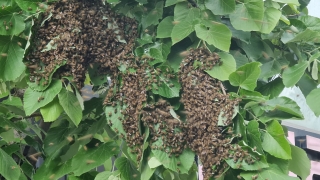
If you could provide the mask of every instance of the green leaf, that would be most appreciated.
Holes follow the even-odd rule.
[[[286,31],[282,34],[281,41],[286,44],[286,43],[295,42],[310,42],[308,41],[319,43],[320,40],[319,35],[320,37],[320,32],[311,30],[310,29],[306,29],[306,30],[297,34],[294,34],[294,33],[290,31]]]
[[[227,26],[223,24],[216,22],[212,22],[212,25],[209,27],[208,28],[204,25],[199,24],[195,25],[195,30],[198,37],[203,40],[207,42],[208,44],[213,45],[219,49],[228,52],[230,47],[231,41],[231,36],[232,36],[231,32]]]
[[[281,78],[279,78],[281,77],[277,78],[270,82],[266,84],[261,85],[258,89],[257,91],[262,92],[260,93],[266,96],[269,96],[270,99],[280,96],[278,95],[283,91],[284,87],[283,83]]]
[[[249,63],[249,62],[248,58],[239,51],[230,51],[230,52],[233,56],[236,62],[236,68],[238,68],[248,63]]]
[[[295,85],[300,79],[303,75],[305,71],[308,66],[308,62],[307,61],[303,61],[296,64],[295,65],[285,69],[282,75],[284,85],[287,87],[291,87]]]
[[[128,159],[124,157],[119,157],[121,158],[117,158],[115,162],[116,167],[118,168],[121,173],[121,179],[126,180],[136,180],[140,179],[140,174],[137,170],[135,166]]]
[[[305,72],[304,74],[301,78],[297,84],[300,89],[305,97],[307,97],[307,96],[312,90],[316,89],[318,84],[307,74]]]
[[[2,7],[2,10],[0,10],[0,23],[1,21],[0,35],[17,35],[21,33],[25,28],[24,16],[22,14],[16,13],[22,10],[17,6],[15,5],[12,6]],[[0,41],[3,42],[10,42],[10,40],[8,41],[4,41],[1,39]],[[6,37],[9,39],[12,37]]]
[[[107,171],[103,171],[105,172],[101,172],[98,174],[97,175],[94,180],[108,180],[109,178],[113,173],[114,172]]]
[[[62,87],[61,81],[57,80],[55,81],[53,81],[49,87],[49,88],[44,91],[40,92],[32,90],[31,88],[27,88],[27,89],[24,94],[24,100],[23,98],[24,104],[24,108],[27,116],[30,115],[38,109],[46,105],[52,101],[57,94],[61,91]]]
[[[272,117],[282,118],[287,119],[294,118],[303,119],[303,116],[300,110],[300,108],[295,101],[291,100],[290,98],[284,97],[277,97],[263,103],[266,106],[262,106],[262,108],[268,111],[267,116]]]
[[[177,22],[179,22],[185,19],[186,19],[186,18],[188,14],[190,9],[188,7],[188,3],[186,2],[183,2],[176,4],[174,10],[174,20]]]
[[[242,66],[236,70],[236,72],[231,73],[229,77],[229,82],[230,80],[231,85],[235,86],[239,86],[244,89],[253,91],[257,85],[257,81],[261,71],[259,67],[261,64],[258,62],[253,62]]]
[[[8,36],[0,36],[0,79],[4,80],[5,81],[12,81],[16,79],[22,74],[25,69],[25,65],[22,61],[24,54],[25,50],[18,46],[22,44],[20,43],[25,41],[15,36],[12,37]],[[0,35],[1,33],[1,29],[3,29],[1,26],[0,31]],[[0,22],[2,22],[1,17],[0,18]]]
[[[162,19],[163,10],[163,6],[164,2],[162,1],[158,1],[156,5],[154,9],[153,9],[146,15],[142,18],[142,23],[143,29],[144,29],[150,26],[151,25],[157,25],[159,23],[159,19]]]
[[[179,3],[177,2],[182,2],[186,0],[166,0],[165,7],[166,7]]]
[[[178,77],[170,78],[170,79],[163,74],[157,71],[156,76],[158,83],[152,83],[152,91],[154,94],[158,94],[164,97],[168,98],[179,97],[179,93],[181,88],[181,86],[177,78]],[[166,69],[170,69],[168,66],[164,65],[159,67],[162,71],[160,72],[166,72]],[[169,71],[168,73],[170,73]]]
[[[278,158],[285,159],[291,159],[291,148],[289,143],[286,137],[282,127],[278,121],[274,120],[267,125],[267,132],[264,133],[264,135],[262,145],[263,149],[270,154]]]
[[[179,157],[174,157],[176,156],[169,157],[169,156],[166,152],[159,150],[152,150],[152,151],[154,155],[163,165],[165,167],[173,171],[177,172],[177,168],[179,168],[181,174],[188,173],[188,172],[192,165],[194,161],[194,153],[189,149],[185,149]],[[178,162],[180,162],[180,165],[177,165]]]
[[[173,16],[167,16],[167,17],[163,19],[160,23],[157,28],[157,38],[164,38],[171,37],[171,33],[174,26],[173,21],[174,21]]]
[[[300,5],[298,1],[299,0],[274,0],[272,1],[282,3],[295,5],[299,6]]]
[[[232,13],[235,9],[235,1],[233,0],[205,0],[205,4],[206,8],[210,10],[216,15],[223,15]]]
[[[19,179],[21,172],[19,167],[13,159],[13,158],[0,148],[0,156],[1,162],[0,169],[0,173],[5,179],[10,180],[15,180]]]
[[[306,101],[311,110],[315,113],[316,116],[319,116],[320,114],[320,107],[319,109],[320,105],[319,101],[320,99],[320,89],[315,89],[311,91],[306,98]]]
[[[106,106],[105,109],[105,114],[108,122],[110,125],[110,121],[112,125],[110,126],[116,133],[116,131],[120,134],[122,134],[126,136],[126,132],[124,130],[121,119],[125,118],[124,117],[121,113],[122,107],[121,108],[120,104],[116,104],[116,106],[114,107],[110,106]],[[114,110],[117,109],[116,111]]]
[[[264,4],[263,1],[259,0],[248,0],[244,2],[246,3],[237,4],[236,7],[235,11],[231,14],[230,15],[231,24],[233,25],[235,29],[246,31],[259,31],[261,28],[263,21],[264,11],[263,13],[264,8]]]
[[[293,145],[289,145],[291,146],[291,154],[292,158],[289,162],[289,170],[299,176],[303,179],[307,179],[308,175],[309,177],[311,167],[311,163],[305,151],[302,149]]]
[[[59,104],[59,102],[58,98],[53,98],[55,99],[48,104],[41,108],[40,109],[41,114],[43,118],[44,122],[51,122],[56,120],[60,115],[63,111],[63,107]]]
[[[260,31],[263,33],[269,34],[275,27],[277,24],[281,16],[281,11],[275,8],[269,7],[270,8],[266,8],[264,12],[263,22]]]
[[[68,123],[69,122],[65,121],[56,127],[50,128],[44,140],[44,152],[45,152],[47,156],[53,157],[54,154],[58,154],[64,146],[68,144],[69,142],[67,138],[68,137],[72,135],[70,135],[73,130],[72,128],[68,127]]]
[[[250,44],[250,41],[251,33],[247,31],[238,30],[233,27],[230,22],[231,21],[223,20],[224,19],[220,20],[230,29],[232,33],[232,37],[235,37],[233,38],[238,39],[248,44],[249,42]]]
[[[269,167],[271,168],[263,169],[261,171],[253,172],[248,171],[242,172],[239,174],[246,180],[251,180],[254,178],[252,177],[257,177],[256,180],[267,180],[265,179],[272,180],[299,180],[299,178],[297,177],[292,177],[287,174],[285,174],[279,170],[277,166],[273,165]]]
[[[306,15],[307,16],[303,16],[299,17],[299,20],[302,21],[302,22],[308,29],[316,31],[320,31],[320,18]]]
[[[77,126],[78,126],[82,118],[82,109],[80,105],[80,103],[76,97],[73,93],[63,88],[59,94],[58,95],[59,100],[60,104],[63,108],[66,113],[70,118],[73,123]]]
[[[160,161],[155,157],[154,157],[150,158],[150,160],[148,162],[149,167],[151,168],[155,168],[161,165],[162,165]]]
[[[77,176],[89,171],[94,168],[102,164],[108,159],[114,155],[118,154],[119,152],[119,146],[114,142],[107,142],[96,147],[96,146],[90,148],[88,147],[87,149],[81,148],[77,154],[72,158],[72,167],[78,167],[74,170],[74,174]]]
[[[222,60],[222,65],[218,66],[214,66],[213,69],[205,71],[211,76],[211,77],[216,78],[222,81],[227,80],[228,80],[230,74],[236,70],[236,62],[232,55],[228,54],[229,53],[220,52],[219,54],[218,52],[221,62]]]
[[[21,9],[25,11],[34,13],[38,12],[45,11],[46,6],[42,3],[40,3],[44,1],[40,0],[16,0],[16,2]]]
[[[248,145],[252,147],[256,147],[256,151],[262,154],[264,154],[263,151],[261,144],[262,144],[261,139],[261,133],[259,131],[259,125],[258,121],[254,120],[252,120],[248,123],[247,127],[247,131]]]
[[[18,97],[9,97],[9,98],[1,102],[3,104],[13,106],[22,107],[23,105],[21,99]]]
[[[172,41],[172,45],[176,44],[176,43],[181,41],[182,40],[194,31],[194,25],[192,21],[188,20],[184,20],[180,22],[173,27],[171,34]]]

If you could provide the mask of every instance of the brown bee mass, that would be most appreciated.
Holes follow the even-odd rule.
[[[61,66],[56,74],[60,77],[71,76],[78,89],[82,88],[85,77],[89,64],[98,64],[98,68],[97,73],[105,73],[117,71],[120,59],[125,58],[131,52],[135,38],[137,34],[137,23],[132,19],[115,14],[107,4],[105,5],[99,0],[86,1],[84,0],[70,0],[68,1],[60,1],[55,3],[48,8],[42,20],[38,22],[36,27],[37,31],[36,35],[33,39],[34,46],[30,54],[26,58],[28,66],[36,65],[44,67],[42,71],[37,71],[33,69],[29,69],[33,82],[35,77],[40,77],[48,81],[50,75],[54,72],[57,67]]]

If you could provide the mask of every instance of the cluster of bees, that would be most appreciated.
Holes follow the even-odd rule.
[[[186,55],[180,66],[181,70],[179,74],[180,81],[182,85],[182,91],[181,102],[183,103],[187,121],[187,144],[199,157],[203,165],[203,169],[204,179],[208,179],[213,176],[219,177],[224,171],[227,166],[228,166],[224,160],[230,158],[231,151],[235,151],[243,154],[241,149],[233,149],[231,142],[234,135],[232,128],[224,129],[223,127],[228,125],[231,123],[234,111],[234,107],[240,102],[237,99],[233,100],[229,99],[229,95],[225,94],[220,81],[214,79],[204,72],[204,70],[211,69],[213,66],[221,64],[219,56],[215,53],[210,53],[207,49],[201,48],[189,50]],[[223,112],[224,119],[223,126],[218,125],[219,116]]]
[[[95,64],[99,65],[97,73],[109,73],[117,70],[120,59],[131,53],[137,33],[137,26],[136,21],[127,17],[121,16],[114,13],[108,5],[104,5],[101,0],[94,0],[90,1],[80,0],[69,0],[67,1],[59,1],[50,6],[44,14],[44,18],[38,22],[36,28],[37,32],[33,40],[33,47],[26,59],[26,63],[30,72],[30,81],[42,86],[46,86],[49,82],[50,77],[58,67],[59,69],[54,75],[60,77],[72,77],[72,81],[76,84],[78,89],[82,89],[87,69]]]
[[[109,73],[112,78],[112,83],[104,101],[104,105],[115,106],[119,102],[121,107],[113,113],[121,112],[122,116],[118,117],[126,134],[120,134],[125,139],[132,152],[137,154],[137,161],[140,161],[143,154],[143,146],[146,138],[142,131],[149,127],[150,134],[148,139],[151,148],[164,151],[171,156],[177,157],[187,148],[191,148],[199,157],[203,165],[204,178],[208,179],[213,176],[220,176],[228,165],[224,160],[230,158],[237,162],[245,161],[249,164],[254,162],[247,152],[238,147],[233,146],[232,140],[234,136],[232,127],[224,128],[231,124],[234,112],[234,108],[240,101],[236,99],[229,99],[229,95],[225,93],[221,82],[209,76],[203,71],[222,64],[218,54],[209,52],[206,48],[191,49],[185,53],[185,57],[181,64],[178,76],[182,89],[181,102],[184,108],[182,112],[186,118],[186,122],[174,113],[173,108],[168,101],[161,99],[149,99],[148,96],[151,89],[158,90],[162,82],[156,76],[163,76],[169,84],[171,79],[176,77],[170,70],[162,71],[147,64],[153,59],[145,57],[138,58],[131,53],[137,36],[137,23],[132,19],[115,14],[107,5],[103,5],[101,0],[86,1],[82,0],[71,0],[67,1],[60,1],[50,6],[44,16],[50,18],[38,23],[38,31],[33,40],[34,46],[26,59],[30,74],[30,81],[45,87],[49,82],[50,76],[60,67],[55,74],[60,78],[65,76],[72,77],[78,89],[82,89],[86,71],[95,64],[99,65],[97,73]],[[125,65],[127,70],[123,72],[118,69],[119,65]],[[219,117],[224,117],[223,126],[218,125]],[[161,141],[161,146],[154,145]],[[175,86],[171,82],[170,87]],[[112,117],[112,113],[108,116]]]

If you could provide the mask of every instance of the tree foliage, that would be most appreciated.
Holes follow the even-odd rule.
[[[290,98],[278,97],[284,88],[296,86],[300,88],[315,115],[319,115],[318,69],[319,65],[320,19],[308,15],[306,6],[309,1],[287,0],[168,0],[164,1],[150,0],[120,0],[94,1],[67,0],[43,2],[39,0],[2,0],[0,4],[0,152],[1,161],[0,175],[8,180],[25,179],[58,179],[64,175],[77,179],[164,179],[196,179],[197,163],[203,163],[204,179],[300,179],[288,176],[289,170],[304,178],[310,173],[310,163],[304,151],[291,145],[286,138],[286,130],[281,124],[281,120],[292,119],[302,120],[303,116],[298,105]],[[36,170],[36,163],[41,156],[45,162]],[[100,173],[93,169],[102,165],[106,171]],[[92,87],[95,94],[87,95],[87,90]]]

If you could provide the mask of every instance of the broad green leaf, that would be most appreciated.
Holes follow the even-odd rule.
[[[213,22],[209,29],[204,25],[199,24],[195,25],[195,30],[198,37],[203,40],[207,42],[208,44],[213,45],[219,49],[228,52],[230,47],[231,41],[231,36],[232,36],[231,32],[227,26],[223,24],[217,22]]]
[[[174,21],[173,16],[167,16],[167,17],[163,19],[160,23],[157,28],[157,38],[164,38],[171,37],[171,33],[174,26],[173,21]]]
[[[216,15],[223,15],[232,13],[235,9],[235,1],[233,0],[205,0],[205,4],[206,8],[210,10]]]
[[[300,79],[303,75],[305,71],[308,66],[308,62],[307,61],[303,61],[296,64],[295,65],[285,69],[282,75],[283,80],[283,84],[287,87],[291,87],[295,85]]]
[[[275,97],[278,97],[281,92],[283,91],[284,87],[283,83],[281,78],[279,77],[268,83],[264,84],[259,87],[258,87],[257,91],[259,91],[262,95],[269,96],[270,96],[270,100],[271,99]]]
[[[103,164],[106,160],[115,155],[119,153],[119,146],[114,142],[107,142],[100,145],[85,149],[83,147],[72,159],[72,167],[78,167],[74,170],[74,174],[77,176],[89,171],[94,168],[98,166]]]
[[[229,79],[231,85],[235,86],[239,86],[244,89],[249,90],[254,90],[257,85],[257,81],[261,71],[259,67],[261,64],[258,62],[254,62],[247,64],[239,68],[234,72],[230,74]]]
[[[165,7],[166,7],[179,3],[177,2],[182,2],[186,0],[166,0]]]
[[[317,116],[319,116],[320,114],[320,89],[315,89],[313,90],[307,95],[306,100],[307,103],[310,108],[315,114]]]
[[[246,31],[259,31],[261,28],[263,21],[264,11],[263,13],[264,8],[264,4],[263,1],[259,0],[248,0],[243,3],[239,4],[236,5],[236,7],[235,11],[231,14],[230,15],[231,24],[233,25],[235,29]]]
[[[279,170],[282,170],[280,171],[286,174],[289,174],[289,169],[288,171],[289,163],[290,160],[286,160],[278,158],[275,157],[269,154],[265,154],[268,156],[266,158],[268,162],[270,165],[271,166],[277,166]]]
[[[23,105],[21,99],[18,97],[9,97],[9,98],[1,102],[3,104],[13,106],[22,107]]]
[[[236,68],[238,68],[248,63],[249,63],[249,62],[248,58],[239,51],[230,51],[230,52],[233,56],[236,62]]]
[[[272,58],[273,51],[268,44],[261,40],[261,38],[257,36],[252,36],[250,39],[250,43],[248,43],[240,42],[239,45],[245,52],[248,58],[252,61],[256,61],[262,57],[267,56],[267,58],[270,58],[270,55]]]
[[[260,68],[261,68],[261,73],[259,78],[262,79],[266,79],[271,77],[280,73],[282,69],[282,63],[281,65],[280,60],[274,59],[271,60],[271,59],[260,58],[259,60],[262,64]]]
[[[182,40],[194,31],[194,25],[192,21],[186,19],[180,22],[173,27],[171,34],[172,41],[172,45],[173,45]]]
[[[269,167],[265,157],[256,151],[255,151],[245,143],[242,140],[239,144],[243,150],[247,151],[249,155],[248,156],[255,161],[254,162],[253,164],[248,164],[245,160],[241,161],[239,160],[235,162],[234,162],[233,158],[226,159],[226,161],[230,167],[231,167],[234,169],[241,169],[247,171],[258,170]],[[240,164],[240,168],[239,166]]]
[[[57,180],[67,174],[71,172],[72,172],[73,168],[71,164],[71,161],[68,161],[64,163],[62,163],[57,159],[52,160],[49,158],[48,157],[45,161],[36,172],[33,176],[33,179],[36,180],[50,179],[51,180]]]
[[[59,94],[58,95],[59,100],[60,104],[63,108],[66,113],[70,118],[73,123],[77,126],[78,126],[82,118],[82,110],[80,104],[80,103],[76,97],[73,93],[63,88]]]
[[[311,71],[311,75],[314,80],[318,80],[318,61],[314,61],[312,67]]]
[[[162,17],[163,12],[163,8],[164,2],[162,1],[158,1],[155,7],[155,8],[150,11],[149,12],[149,13],[142,18],[142,25],[144,29],[151,25],[157,25],[159,23],[159,19],[163,18]]]
[[[152,151],[154,155],[163,165],[165,167],[173,171],[177,172],[177,168],[179,168],[181,174],[188,173],[188,172],[192,165],[194,161],[194,153],[189,149],[185,149],[180,156],[176,157],[175,156],[169,157],[169,154],[163,151],[159,150],[152,150]],[[178,162],[180,162],[180,165],[177,165]]]
[[[1,26],[0,31],[0,35],[17,35],[21,33],[25,28],[25,24],[24,19],[25,19],[23,15],[18,13],[21,10],[18,6],[14,5],[12,6],[3,7],[0,11],[0,20]],[[10,39],[9,41],[5,41],[2,39],[1,38],[0,42],[10,42]],[[9,39],[12,37],[8,37]]]
[[[295,101],[291,100],[290,98],[284,97],[276,97],[272,99],[265,102],[264,105],[266,105],[261,107],[267,111],[268,111],[266,114],[267,116],[272,117],[288,119],[294,118],[297,119],[303,119],[303,116],[300,110],[300,108]]]
[[[51,83],[51,85],[46,90],[41,92],[35,91],[28,87],[24,94],[24,100],[23,98],[24,104],[24,109],[26,113],[26,115],[30,115],[38,109],[46,105],[52,101],[56,95],[60,92],[62,88],[62,84],[61,81],[57,80],[56,80]]]
[[[240,134],[242,139],[246,144],[247,142],[247,138],[246,125],[245,125],[243,117],[239,114],[236,118],[233,119],[233,132],[235,135],[239,135]]]
[[[241,98],[241,99],[245,100],[246,99],[255,101],[259,102],[268,100],[269,98],[265,96],[264,96],[260,93],[256,91],[250,91],[242,89],[239,90],[239,94]]]
[[[291,4],[299,6],[300,4],[298,0],[273,0],[271,1],[278,2],[287,4]]]
[[[16,0],[16,2],[20,8],[24,10],[25,11],[34,13],[38,12],[45,11],[46,7],[45,4],[41,3],[44,1],[40,0]]]
[[[273,165],[269,167],[271,168],[263,169],[261,171],[253,172],[248,171],[244,172],[241,172],[240,175],[246,180],[252,180],[254,176],[255,177],[257,178],[255,180],[292,180],[299,180],[299,178],[297,177],[292,177],[287,174],[284,173],[279,170],[277,166]]]
[[[316,89],[318,84],[307,74],[305,72],[304,74],[301,78],[297,84],[297,85],[300,89],[305,97],[307,97],[307,96],[312,90]]]
[[[140,174],[130,160],[124,157],[119,157],[121,158],[117,158],[115,162],[116,167],[118,168],[121,173],[121,179],[124,180],[136,180],[140,179]]]
[[[1,162],[0,169],[0,173],[5,179],[10,180],[18,180],[21,173],[20,170],[19,166],[16,163],[13,158],[0,148],[0,156]]]
[[[175,6],[174,11],[174,21],[177,22],[181,22],[179,21],[185,20],[188,14],[190,9],[188,7],[188,2],[180,2],[181,3],[177,3]]]
[[[299,19],[308,29],[316,31],[320,31],[320,18],[312,16],[307,15],[299,17]]]
[[[48,104],[41,108],[40,109],[41,114],[43,118],[44,122],[51,122],[56,120],[60,115],[63,111],[63,107],[59,104],[59,102],[58,98],[53,98],[55,99]]]
[[[115,107],[111,106],[106,106],[104,111],[105,111],[106,118],[109,124],[109,126],[111,122],[111,126],[110,126],[113,130],[114,131],[118,134],[124,134],[122,135],[126,136],[126,132],[124,130],[122,123],[122,121],[124,118],[123,114],[121,114],[122,108],[120,105],[121,104],[116,104],[116,106]]]
[[[220,52],[219,54],[218,52],[220,59],[221,57],[220,61],[222,61],[222,65],[218,66],[214,66],[213,69],[205,71],[211,76],[211,77],[216,78],[222,81],[228,80],[230,74],[236,70],[236,62],[232,55],[229,54],[224,52]]]
[[[12,81],[16,79],[23,73],[25,69],[25,65],[22,61],[24,54],[25,51],[20,46],[23,41],[24,43],[24,40],[15,36],[11,37],[9,36],[0,36],[0,80],[8,81]],[[1,29],[3,29],[1,26],[0,31],[0,35],[1,33]],[[0,17],[1,19],[1,15],[0,13]],[[1,20],[0,18],[0,22],[2,22]],[[20,23],[24,24],[23,22]]]
[[[154,157],[150,158],[150,160],[148,162],[149,167],[151,168],[155,168],[161,165],[162,165],[160,161],[155,157]]]
[[[286,43],[295,42],[314,42],[319,43],[320,41],[320,37],[319,39],[320,33],[320,32],[311,30],[307,28],[306,30],[297,34],[296,34],[291,31],[286,31],[282,34],[281,41],[286,44]]]
[[[247,131],[248,145],[252,147],[256,147],[257,152],[264,154],[263,151],[261,144],[261,133],[259,131],[259,125],[258,121],[254,120],[252,120],[248,123],[247,127]]]
[[[109,178],[113,173],[114,172],[107,171],[103,171],[105,172],[101,172],[98,174],[97,175],[94,180],[108,180]]]
[[[275,27],[277,24],[279,20],[281,15],[281,11],[275,8],[269,7],[270,8],[266,8],[265,10],[262,24],[260,32],[261,31],[263,33],[269,34]]]
[[[293,145],[289,145],[291,146],[291,154],[292,158],[289,162],[289,170],[299,176],[303,179],[307,179],[308,175],[309,177],[311,167],[311,163],[306,153],[306,151],[300,148]]]
[[[63,147],[69,143],[68,137],[69,137],[73,136],[71,134],[73,130],[72,128],[68,127],[68,123],[69,122],[65,121],[56,127],[50,128],[44,140],[44,152],[45,152],[47,156],[53,157],[53,155],[59,153],[58,151],[61,151],[62,147]]]
[[[278,121],[274,120],[267,125],[267,132],[264,133],[262,145],[263,149],[270,154],[278,158],[285,159],[291,159],[291,148],[289,143],[286,137],[282,127]]]
[[[163,74],[164,73],[167,71],[165,70],[170,68],[167,66],[160,66],[162,74],[161,72],[156,71],[157,73],[156,77],[158,81],[158,83],[152,83],[152,91],[154,94],[158,94],[164,97],[168,98],[179,97],[179,93],[181,88],[181,86],[177,78],[178,77],[170,78],[170,79]],[[168,73],[170,73],[169,71]]]
[[[249,43],[250,43],[251,32],[239,30],[235,29],[231,24],[230,21],[224,20],[222,19],[221,21],[229,28],[232,33],[232,37],[233,37],[242,41],[248,44]]]
[[[157,169],[155,168],[150,168],[148,164],[147,163],[143,163],[145,164],[142,164],[141,173],[141,179],[150,179],[155,171]]]

